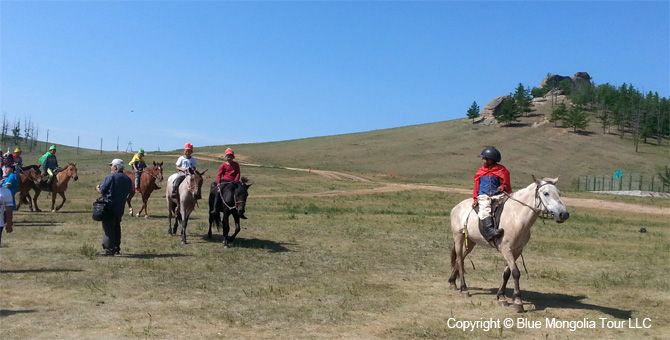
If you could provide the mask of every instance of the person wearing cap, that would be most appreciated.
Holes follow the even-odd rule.
[[[134,155],[129,164],[131,164],[135,178],[135,192],[138,193],[140,192],[140,181],[141,175],[144,170],[147,166],[144,159],[144,149],[140,148],[136,154]]]
[[[176,163],[176,168],[178,171],[178,175],[175,179],[173,183],[172,198],[177,199],[178,197],[178,189],[179,185],[183,180],[190,170],[196,170],[197,164],[196,160],[192,157],[193,149],[193,144],[189,143],[185,143],[184,152],[182,156],[180,156]],[[202,197],[195,197],[196,199],[200,199]]]
[[[482,157],[482,166],[477,171],[474,177],[473,202],[473,208],[479,205],[479,209],[478,216],[480,220],[480,231],[485,239],[490,242],[502,234],[503,230],[495,227],[491,211],[492,200],[501,198],[503,193],[512,194],[510,179],[510,173],[503,165],[498,163],[501,161],[501,154],[495,147],[489,147],[484,149],[478,157]]]
[[[22,166],[23,164],[21,154],[22,154],[22,150],[18,147],[14,149],[13,157],[15,168],[15,172],[18,174],[22,173]]]
[[[17,210],[15,200],[15,195],[18,191],[18,178],[15,172],[15,164],[6,164],[4,167],[4,173],[8,176],[3,183],[2,186],[9,189],[12,195],[12,205],[14,210]]]
[[[40,157],[39,162],[41,164],[41,168],[42,174],[46,174],[46,177],[44,187],[47,191],[51,191],[51,185],[56,173],[59,168],[58,163],[56,156],[56,146],[52,145],[49,149],[44,155]]]
[[[124,162],[120,159],[114,159],[110,164],[111,174],[105,177],[101,184],[96,187],[97,191],[103,195],[101,196],[111,202],[112,217],[102,221],[102,226],[104,234],[102,243],[103,251],[96,254],[99,256],[112,256],[120,253],[121,235],[121,222],[124,211],[127,196],[130,192],[132,186],[132,182],[130,178],[124,174]]]
[[[217,176],[217,185],[219,190],[222,190],[226,183],[234,181],[240,180],[241,174],[240,167],[238,163],[234,161],[235,157],[234,151],[230,148],[225,149],[225,160],[220,167]],[[219,208],[220,195],[215,195],[214,210],[210,213],[219,213],[218,206]],[[239,216],[245,219],[247,217]]]

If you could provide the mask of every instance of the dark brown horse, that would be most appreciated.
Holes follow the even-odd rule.
[[[23,168],[19,174],[19,178],[18,191],[19,197],[17,201],[17,210],[23,202],[28,202],[31,211],[34,211],[33,207],[32,198],[30,195],[30,190],[36,190],[37,186],[38,186],[41,179],[41,172],[38,165],[33,165]]]
[[[144,210],[144,217],[148,219],[148,211],[147,206],[148,200],[152,192],[160,188],[156,183],[160,183],[163,179],[163,162],[157,163],[153,161],[153,167],[144,170],[140,178],[140,191],[143,203],[141,209],[136,213],[138,218]],[[133,180],[133,186],[127,198],[127,204],[129,208],[129,215],[133,216],[133,209],[131,203],[132,198],[135,196],[134,185],[134,173],[126,171],[125,174]]]
[[[69,163],[66,167],[57,172],[55,180],[52,182],[51,187],[52,202],[51,211],[54,212],[60,210],[64,204],[66,200],[64,193],[67,189],[70,178],[77,182],[78,178],[76,164],[77,163]],[[35,195],[33,198],[33,202],[35,211],[41,211],[38,207],[37,200],[42,190],[39,185],[35,189]],[[61,204],[57,207],[55,207],[56,195],[57,194],[61,195],[62,200]]]

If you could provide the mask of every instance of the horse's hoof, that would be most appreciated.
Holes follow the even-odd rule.
[[[53,209],[55,210],[50,211],[53,213],[57,211],[58,210]]]
[[[182,246],[183,245],[186,245],[188,243],[185,241],[181,241]]]
[[[470,298],[471,296],[469,292],[467,291],[462,291],[461,294],[462,297],[466,298]]]
[[[509,305],[509,303],[505,300],[498,300],[498,302],[499,306],[506,307],[510,306]]]
[[[524,304],[515,304],[517,303],[513,304],[513,306],[514,308],[517,313],[521,313],[525,312],[523,305]]]
[[[452,283],[451,285],[450,283],[449,289],[454,290],[458,290],[457,286],[456,285]]]
[[[230,248],[229,245],[225,244],[224,243],[223,248],[226,249]]]

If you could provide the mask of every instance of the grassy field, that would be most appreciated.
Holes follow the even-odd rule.
[[[350,164],[352,172],[368,175],[372,182],[330,179],[311,173],[285,170],[279,166],[311,166],[287,160],[258,167],[243,166],[242,170],[253,182],[242,232],[233,248],[223,249],[219,230],[213,240],[206,239],[207,222],[205,202],[196,209],[188,228],[189,245],[181,245],[178,238],[168,236],[163,189],[154,194],[149,204],[150,219],[123,217],[122,256],[101,259],[93,254],[101,249],[102,227],[90,218],[91,202],[97,197],[94,188],[108,172],[107,162],[119,154],[59,148],[60,162],[77,161],[80,180],[69,184],[68,201],[61,212],[30,213],[24,206],[17,214],[14,234],[4,234],[0,257],[0,339],[465,339],[665,339],[670,332],[670,283],[670,236],[668,216],[572,207],[570,220],[563,224],[539,221],[533,228],[533,236],[524,253],[528,274],[522,273],[521,287],[527,313],[519,314],[496,304],[495,294],[504,265],[499,255],[491,249],[475,249],[470,258],[476,269],[467,261],[467,281],[473,296],[469,300],[448,289],[450,244],[449,210],[467,194],[416,190],[372,194],[319,196],[322,192],[349,192],[380,187],[392,181],[403,182],[403,177],[376,176],[371,163]],[[514,319],[514,327],[467,331],[449,327],[449,319],[463,321]],[[668,200],[578,194],[573,197],[600,199],[666,207]],[[595,329],[547,328],[546,320],[597,322]],[[166,175],[170,175],[175,157],[157,153],[147,159],[166,162]],[[213,180],[218,162],[200,160],[199,169],[208,169],[207,181]],[[620,329],[601,327],[601,319],[626,322]],[[271,148],[258,156],[250,152],[245,155],[251,162],[270,158]],[[541,328],[518,327],[517,319],[527,322],[541,321]],[[641,326],[645,317],[650,328],[628,328],[629,318]],[[346,171],[345,165],[329,168],[326,162],[313,168]],[[439,178],[435,175],[418,175],[406,181]],[[39,205],[45,209],[51,201],[43,194]],[[463,154],[478,153],[478,145]],[[435,181],[451,185],[451,180]],[[648,233],[637,233],[644,226]],[[130,154],[120,156],[128,162]]]

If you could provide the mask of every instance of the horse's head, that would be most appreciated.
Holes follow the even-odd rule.
[[[41,175],[41,171],[37,168],[31,168],[27,170],[23,170],[22,174],[26,176],[27,179],[31,181],[37,185],[41,182],[42,177]]]
[[[154,161],[153,163],[152,172],[157,181],[160,182],[163,180],[163,162],[157,163]]]
[[[72,178],[75,182],[76,181],[78,180],[78,176],[77,172],[76,163],[68,163],[68,164],[65,169],[62,170],[62,172],[66,173],[68,177]]]
[[[543,212],[550,216],[558,223],[562,223],[569,218],[569,213],[565,205],[561,199],[560,192],[556,186],[558,178],[552,179],[551,178],[537,179],[533,176],[533,178],[537,186],[536,189],[536,196],[540,201],[542,206],[544,207]]]
[[[191,186],[190,190],[191,190],[195,197],[201,197],[201,195],[202,185],[204,181],[203,176],[206,173],[207,169],[205,171],[201,172],[197,171],[198,170],[189,169],[189,173],[191,177]]]
[[[239,213],[243,215],[245,211],[247,196],[248,198],[248,189],[252,184],[247,184],[248,180],[246,177],[242,177],[235,189],[234,194],[235,206]]]

